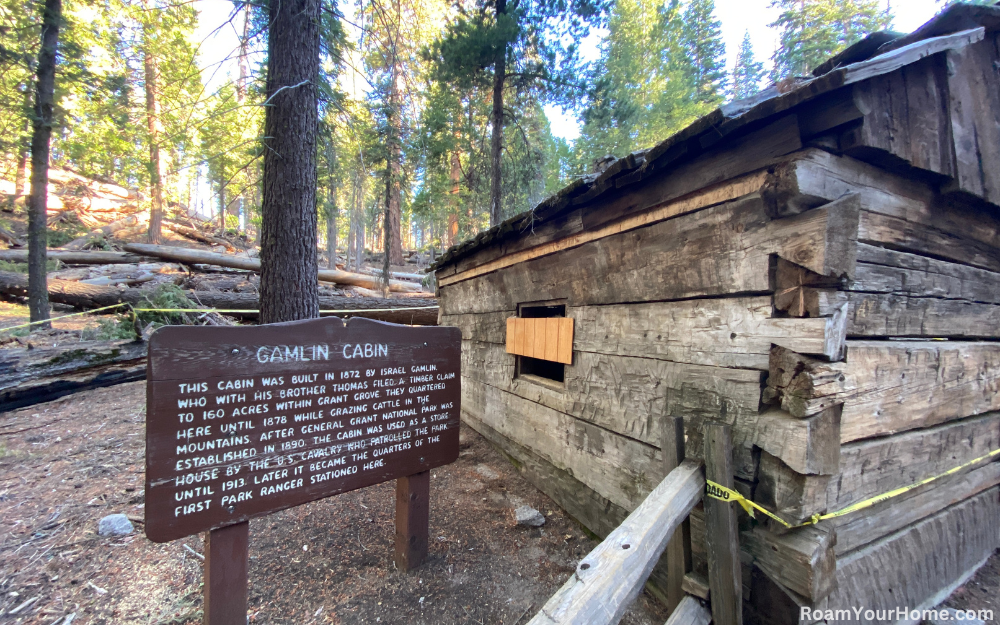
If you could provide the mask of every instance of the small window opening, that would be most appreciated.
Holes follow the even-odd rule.
[[[517,359],[517,370],[518,376],[533,376],[560,383],[564,383],[565,377],[565,364],[560,362],[521,355]],[[566,306],[562,305],[551,305],[519,306],[519,317],[527,319],[552,318],[565,318]]]

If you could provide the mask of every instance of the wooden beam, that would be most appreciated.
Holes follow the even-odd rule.
[[[462,354],[463,386],[480,393],[479,384],[519,397],[521,401],[495,396],[489,388],[490,397],[534,423],[543,407],[567,416],[566,424],[580,421],[569,430],[573,433],[585,428],[584,423],[599,426],[591,435],[567,434],[572,441],[594,438],[593,448],[600,449],[621,436],[657,448],[661,445],[660,418],[663,414],[684,414],[688,437],[687,458],[701,457],[702,422],[707,419],[730,419],[734,428],[734,465],[737,476],[752,479],[755,469],[751,440],[759,412],[763,373],[757,370],[691,365],[647,358],[605,355],[576,351],[574,365],[565,369],[565,381],[561,386],[515,377],[515,357],[506,353],[502,345],[464,340]],[[550,445],[566,447],[566,439],[550,441],[547,431],[520,430],[519,424],[506,422],[499,412],[488,420],[498,419],[497,429],[517,431],[519,443],[535,449],[546,449]],[[477,405],[467,404],[467,410],[483,418]],[[640,482],[643,494],[653,487],[649,482]],[[659,476],[661,469],[656,465],[647,475]],[[493,412],[494,406],[485,404],[482,409]],[[644,462],[644,454],[633,459]]]
[[[429,503],[430,471],[424,471],[410,476],[396,479],[395,541],[394,560],[396,568],[405,572],[410,571],[420,566],[426,558],[428,552],[429,530]]]
[[[861,605],[872,610],[896,610],[905,606],[911,609],[928,609],[937,606],[959,585],[973,574],[1000,545],[1000,534],[997,530],[997,520],[1000,516],[1000,489],[994,488],[907,527],[837,560],[837,588],[824,600],[813,605],[820,609],[850,609]]]
[[[833,475],[839,473],[841,444],[840,428],[842,405],[838,404],[830,407],[809,418],[798,418],[782,410],[775,408],[765,410],[757,421],[753,444],[779,458],[793,470],[802,474],[818,474]]]
[[[712,617],[711,612],[697,599],[689,595],[683,598],[676,608],[672,613],[664,625],[709,625]]]
[[[757,171],[701,190],[659,206],[653,206],[646,212],[634,215],[626,219],[602,226],[595,230],[582,232],[511,254],[466,270],[460,273],[439,278],[438,286],[446,286],[523,262],[575,247],[610,236],[645,226],[716,204],[736,199],[759,190],[764,182],[767,172]]]
[[[742,625],[742,587],[739,538],[737,533],[736,510],[732,502],[706,497],[704,503],[706,519],[709,582],[711,590],[711,603],[713,622],[717,625]],[[706,465],[706,479],[728,488],[733,489],[732,443],[729,425],[712,422],[705,424],[704,454]]]
[[[834,548],[836,534],[822,527],[804,527],[789,532],[775,533],[762,526],[758,526],[741,534],[741,543],[746,553],[752,557],[754,562],[768,577],[814,603],[830,594],[836,586],[837,563]]]
[[[665,554],[667,562],[667,593],[668,609],[673,612],[678,610],[685,596],[683,585],[684,576],[691,570],[691,540],[689,519],[685,519],[669,541]],[[664,416],[661,428],[662,438],[661,448],[663,459],[664,476],[668,475],[685,460],[684,427],[683,418],[678,416]]]
[[[772,350],[767,396],[779,402],[782,408],[796,417],[808,417],[837,404],[844,404],[841,426],[841,443],[936,425],[952,420],[1000,409],[1000,344],[992,342],[927,341],[847,341],[847,355],[844,362],[828,363],[778,347]]]
[[[652,569],[673,533],[702,496],[705,483],[700,463],[685,461],[665,478],[617,529],[579,563],[574,574],[545,604],[528,625],[566,625],[570,624],[607,625],[617,624],[642,588]]]
[[[765,451],[761,451],[758,486],[754,494],[756,501],[791,523],[802,522],[814,514],[835,511],[895,489],[914,484],[926,478],[938,475],[988,453],[1000,446],[1000,412],[992,412],[929,428],[849,443],[841,446],[840,473],[833,478],[825,475],[802,475],[792,470],[780,460]]]
[[[249,548],[249,522],[245,521],[240,523],[209,531],[205,535],[204,556],[204,625],[245,625],[247,621],[248,593]]]

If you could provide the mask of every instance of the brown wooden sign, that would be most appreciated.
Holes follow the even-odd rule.
[[[445,327],[410,327],[362,319],[327,318],[282,324],[238,327],[165,327],[152,334],[149,347],[147,397],[146,534],[152,541],[163,542],[236,523],[332,495],[420,473],[457,460],[460,411],[460,329]]]

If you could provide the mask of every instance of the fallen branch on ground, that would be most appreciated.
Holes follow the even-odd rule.
[[[222,254],[198,250],[148,244],[129,244],[124,246],[125,251],[191,264],[195,263],[216,265],[259,272],[261,267],[260,258],[250,258],[245,256]],[[317,278],[322,281],[367,288],[375,290],[381,289],[381,282],[374,277],[337,270],[319,269]],[[393,292],[422,292],[421,285],[399,281],[390,280],[389,289]]]

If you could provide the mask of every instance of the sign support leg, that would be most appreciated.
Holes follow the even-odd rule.
[[[424,471],[410,476],[396,479],[395,553],[394,557],[397,568],[403,571],[413,570],[422,564],[428,552],[429,518],[429,489],[430,471]]]
[[[248,560],[249,522],[244,522],[211,531],[206,535],[204,549],[205,558],[204,569],[204,625],[247,625],[248,591]]]

